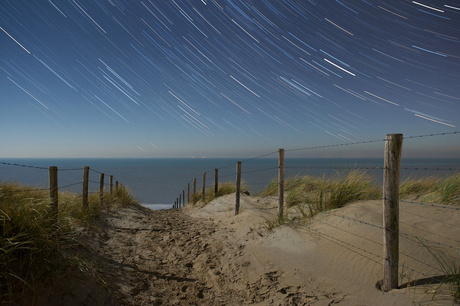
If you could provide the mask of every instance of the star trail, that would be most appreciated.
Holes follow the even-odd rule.
[[[381,138],[388,133],[399,132],[412,135],[456,131],[460,124],[460,3],[453,1],[384,1],[362,0],[353,1],[283,0],[261,1],[219,0],[86,0],[40,1],[2,0],[0,4],[0,123],[2,143],[0,156],[133,156],[156,157],[206,155],[223,156],[231,149],[241,155],[284,147],[288,148]]]

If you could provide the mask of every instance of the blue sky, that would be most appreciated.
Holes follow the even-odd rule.
[[[168,0],[40,1],[5,0],[0,2],[0,157],[248,157],[270,152],[282,147],[287,149],[382,139],[389,133],[402,133],[407,136],[458,131],[460,123],[460,6],[453,1],[331,1],[274,1]],[[405,145],[411,157],[458,156],[460,149],[458,135],[409,140]],[[301,156],[381,156],[381,144],[355,147],[344,151],[297,153]]]

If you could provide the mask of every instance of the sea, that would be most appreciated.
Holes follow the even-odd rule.
[[[249,188],[249,193],[254,194],[260,191],[278,176],[278,160],[274,158],[241,159],[217,158],[62,158],[0,158],[0,182],[14,182],[38,188],[48,188],[48,168],[52,166],[58,166],[58,185],[60,191],[81,192],[82,188],[83,166],[90,166],[89,181],[89,192],[99,192],[100,172],[105,174],[105,190],[108,190],[109,176],[113,175],[113,179],[129,189],[139,203],[152,209],[166,209],[171,208],[176,199],[184,192],[187,197],[188,183],[192,192],[194,178],[196,178],[197,191],[201,190],[203,182],[203,173],[206,173],[205,186],[209,187],[214,186],[215,169],[218,169],[219,183],[236,181],[236,161],[242,161],[242,180]],[[285,178],[303,175],[309,175],[330,177],[343,174],[353,169],[361,169],[374,177],[377,184],[382,184],[383,178],[383,166],[384,162],[382,158],[293,158],[285,160]],[[418,178],[430,176],[436,176],[445,177],[458,172],[460,168],[460,158],[429,159],[425,158],[403,158],[401,162],[401,181],[408,178]]]

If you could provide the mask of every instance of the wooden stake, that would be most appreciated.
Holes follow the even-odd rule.
[[[113,192],[113,175],[110,175],[110,194],[114,193]]]
[[[100,176],[100,205],[103,206],[104,187],[104,173],[101,173]]]
[[[88,208],[88,191],[89,173],[89,167],[87,166],[84,167],[83,177],[83,181],[82,200],[82,208],[83,210],[87,210]]]
[[[190,203],[190,183],[188,183],[187,192],[187,203]]]
[[[58,168],[55,166],[50,166],[49,169],[49,191],[50,191],[49,195],[52,214],[52,218],[53,218],[55,222],[57,222],[58,214]]]
[[[214,184],[214,196],[216,199],[218,192],[218,170],[216,167],[215,171],[215,175],[214,179],[215,177]]]
[[[388,134],[386,137],[385,149],[384,168],[383,199],[383,217],[384,237],[384,268],[383,291],[387,292],[398,287],[399,248],[399,191],[400,169],[400,165],[402,149],[403,134]]]
[[[202,199],[204,203],[205,201],[205,196],[206,196],[205,192],[206,192],[205,188],[206,176],[206,172],[203,172],[203,177],[202,192]]]
[[[237,215],[239,214],[240,202],[240,194],[241,176],[241,162],[239,161],[237,162],[236,173],[236,191],[235,195],[236,199],[235,206],[235,215]]]
[[[278,203],[278,216],[280,219],[283,218],[284,212],[284,149],[279,149],[279,162],[278,183],[278,198],[279,196]]]
[[[194,178],[193,183],[193,193],[192,195],[194,205],[196,202],[196,178]]]

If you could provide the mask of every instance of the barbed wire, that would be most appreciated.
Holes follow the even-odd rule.
[[[77,185],[82,184],[84,183],[82,182],[76,182],[78,183],[74,183],[62,186],[58,186],[58,189],[61,189]]]
[[[292,149],[288,149],[284,151],[286,152],[290,152],[306,150],[322,149],[327,148],[337,147],[354,145],[371,143],[380,142],[382,142],[386,140],[387,139],[376,139],[378,140],[373,140],[354,142],[347,143],[328,145],[315,146],[309,147],[298,148]]]
[[[407,226],[415,228],[417,231],[421,231],[427,233],[431,235],[434,235],[440,237],[444,239],[450,240],[459,244],[460,246],[460,241],[447,237],[443,236],[442,235],[431,232],[422,228],[416,227],[410,224],[400,221],[399,222],[399,223]]]
[[[387,169],[383,166],[368,166],[362,167],[338,166],[333,167],[313,166],[312,167],[308,166],[285,166],[285,169],[311,169],[330,170],[382,170]]]
[[[81,171],[84,169],[82,168],[64,168],[62,169],[58,168],[59,173],[61,171]]]
[[[35,166],[27,165],[23,164],[13,163],[4,162],[0,162],[0,164],[11,166],[21,167],[28,168],[32,168],[42,170],[47,170],[50,168]]]
[[[442,246],[453,249],[460,249],[460,247],[453,247],[453,246],[438,242],[429,240],[428,239],[419,237],[412,235],[399,231],[392,230],[388,228],[384,228],[383,226],[376,225],[368,222],[352,218],[347,216],[335,214],[330,212],[325,212],[328,214],[345,219],[356,222],[371,226],[379,229],[384,230],[390,231],[394,233],[398,233],[403,236],[407,239],[414,239],[422,240]]]
[[[359,238],[363,239],[372,243],[376,245],[381,246],[383,247],[383,243],[374,241],[366,237],[357,234],[339,227],[333,225],[328,223],[319,221],[320,220],[316,220],[314,221],[334,228]],[[443,272],[441,269],[433,266],[414,257],[407,254],[401,251],[399,253],[411,259],[441,272]]]
[[[455,131],[453,132],[446,132],[440,133],[426,134],[422,135],[408,136],[403,136],[403,139],[423,138],[426,137],[441,136],[448,135],[459,134],[460,132],[460,131]]]
[[[414,170],[419,171],[417,170],[430,171],[460,171],[460,169],[458,168],[442,168],[436,167],[438,168],[419,167],[400,167],[401,170]]]
[[[98,171],[91,168],[88,169],[91,171],[99,174],[103,174],[103,172]]]
[[[460,228],[460,226],[459,225],[455,225],[450,223],[446,223],[445,221],[432,218],[418,214],[412,212],[399,208],[400,211],[423,218],[425,218],[425,219],[437,222],[454,227]]]
[[[406,203],[419,205],[423,206],[427,206],[444,209],[449,209],[453,210],[460,211],[460,207],[456,207],[445,205],[447,206],[432,204],[417,202],[402,200],[399,201],[402,203]]]

